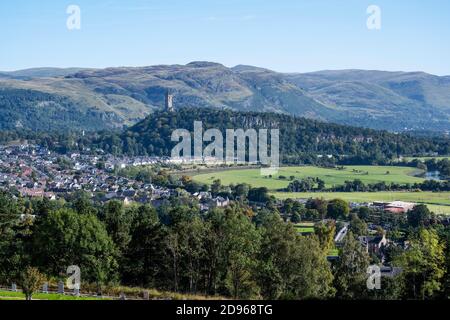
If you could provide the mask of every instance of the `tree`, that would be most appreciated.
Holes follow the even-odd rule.
[[[173,269],[174,281],[179,282],[174,284],[174,287],[179,287],[179,284],[184,285],[183,289],[191,293],[197,293],[199,282],[201,278],[202,264],[205,252],[204,243],[206,232],[205,223],[196,215],[193,219],[187,220],[183,220],[170,228],[169,235],[169,243],[168,241],[169,250],[173,259]]]
[[[256,257],[260,247],[260,235],[258,231],[248,218],[241,211],[239,207],[232,207],[225,210],[226,215],[224,241],[227,254],[227,271],[225,285],[230,294],[233,298],[250,298],[259,296],[259,291],[254,278],[254,269],[256,266]]]
[[[315,233],[317,236],[320,243],[322,249],[326,252],[333,248],[334,244],[334,237],[336,230],[336,225],[334,221],[329,221],[325,222],[320,222],[315,225]]]
[[[73,209],[80,214],[97,214],[97,211],[92,204],[92,202],[89,197],[88,193],[83,191],[75,192],[73,204]]]
[[[443,295],[444,299],[450,299],[450,226],[447,226],[446,228],[442,230],[441,235],[442,242],[446,244],[445,250],[446,262],[446,274],[444,278],[443,289]]]
[[[345,201],[341,199],[336,199],[329,202],[327,208],[327,215],[328,217],[333,219],[346,218],[349,214],[350,210],[348,202]]]
[[[394,259],[396,264],[401,266],[403,269],[402,275],[404,280],[406,291],[405,293],[408,298],[419,299],[431,298],[440,293],[444,288],[443,281],[445,273],[445,256],[444,251],[445,247],[441,242],[435,230],[431,229],[422,229],[418,231],[417,237],[411,240],[410,248]]]
[[[295,224],[300,223],[301,221],[301,217],[299,213],[298,212],[294,212],[291,216],[291,217],[290,221]]]
[[[262,238],[261,250],[259,256],[259,265],[256,273],[263,298],[268,299],[320,299],[331,297],[334,293],[332,286],[332,273],[324,251],[316,237],[303,237],[297,234],[292,225],[284,223],[278,215],[267,216],[261,228]]]
[[[431,220],[432,215],[427,206],[422,204],[416,206],[410,211],[408,212],[407,216],[409,225],[415,228],[422,227],[429,224],[430,218]]]
[[[270,197],[268,193],[269,191],[266,187],[262,187],[260,188],[254,188],[250,189],[248,197],[250,201],[262,203],[267,203],[269,200],[270,202]]]
[[[205,252],[204,266],[205,288],[205,292],[214,295],[218,293],[226,294],[225,285],[223,280],[226,276],[227,272],[227,247],[225,242],[224,242],[226,230],[226,219],[227,219],[224,209],[214,208],[208,212],[206,219],[206,233],[204,242]]]
[[[248,197],[249,191],[250,189],[250,185],[246,184],[237,184],[234,188],[233,190],[235,198],[238,200],[245,201]]]
[[[306,208],[312,210],[316,210],[318,213],[320,217],[317,218],[323,218],[326,216],[327,212],[327,207],[328,203],[326,200],[322,199],[309,199],[306,204]]]
[[[69,209],[60,209],[43,218],[37,225],[32,238],[33,244],[33,261],[37,262],[39,267],[49,275],[56,277],[65,272],[67,267],[73,265],[79,266],[83,273],[83,278],[89,281],[101,284],[114,279],[117,267],[116,256],[116,249],[103,224],[94,215],[80,215]]]
[[[381,300],[400,300],[402,297],[404,289],[404,284],[401,276],[398,275],[393,277],[381,277],[380,289],[374,290],[367,290],[368,299]]]
[[[371,213],[371,210],[367,207],[361,207],[358,209],[358,213],[357,213],[359,218],[364,221],[367,221]]]
[[[317,179],[317,184],[318,182],[317,189],[320,191],[324,190],[326,186],[324,181],[318,178]]]
[[[0,282],[9,283],[20,277],[20,273],[26,266],[29,259],[28,253],[26,247],[26,243],[30,236],[32,224],[33,220],[25,215],[25,219],[21,219],[21,213],[24,213],[25,207],[21,201],[14,200],[9,194],[0,191],[0,278]]]
[[[292,214],[292,213],[294,206],[295,201],[289,198],[285,200],[284,199],[282,210],[285,214]]]
[[[213,196],[217,196],[221,191],[222,187],[221,180],[219,179],[215,179],[217,180],[214,180],[212,185],[211,186],[211,192]]]
[[[26,298],[26,300],[32,300],[32,295],[41,288],[45,280],[45,276],[39,272],[38,268],[28,267],[21,275],[20,281],[19,285],[20,285]]]
[[[355,214],[352,213],[350,216],[350,229],[356,237],[357,236],[362,236],[367,235],[368,231],[368,228],[366,223],[362,220]]]
[[[123,203],[119,201],[114,200],[105,204],[104,209],[104,221],[107,231],[109,235],[112,239],[116,246],[122,254],[125,251],[128,245],[131,240],[130,230],[132,221],[135,213],[133,208],[129,210],[125,210]]]
[[[337,291],[337,297],[341,299],[356,299],[363,298],[366,290],[366,274],[369,263],[369,256],[358,240],[356,240],[352,232],[350,230],[344,240],[344,243],[339,255],[339,259],[336,266],[334,276],[334,284]]]
[[[162,271],[166,269],[164,263],[164,249],[162,245],[166,232],[160,222],[155,209],[147,205],[140,207],[130,229],[131,239],[124,253],[123,266],[123,280],[126,284],[135,285],[143,287],[154,287],[158,285],[160,280],[167,280]]]
[[[327,260],[327,253],[321,248],[320,243],[316,237],[307,237],[299,236],[298,241],[297,249],[293,257],[295,267],[290,280],[292,284],[289,289],[292,290],[292,294],[286,296],[286,298],[299,299],[321,299],[332,298],[335,294],[335,290],[333,287],[333,275],[328,261]]]

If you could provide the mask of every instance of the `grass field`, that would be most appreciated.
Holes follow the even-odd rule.
[[[53,294],[48,294],[38,293],[33,295],[33,300],[105,300],[103,299],[91,297],[79,297],[67,295]],[[0,291],[0,300],[25,300],[25,296],[24,294],[20,292]]]
[[[322,168],[310,167],[285,167],[280,169],[277,175],[271,178],[262,176],[259,169],[239,170],[233,170],[195,175],[193,180],[204,183],[211,184],[215,179],[220,179],[223,185],[228,185],[246,182],[254,187],[266,187],[270,190],[278,190],[287,187],[289,183],[289,178],[294,175],[296,179],[310,177],[317,177],[325,181],[327,187],[331,187],[335,185],[343,185],[345,181],[359,179],[366,183],[374,183],[383,181],[389,183],[412,183],[425,181],[423,179],[414,176],[424,172],[413,168],[385,166],[346,166],[344,170]],[[284,175],[288,180],[282,180],[278,178]]]
[[[298,231],[297,232],[304,234],[305,233],[314,233],[315,231],[314,227],[314,223],[300,223],[295,225],[294,224],[294,228]]]
[[[288,186],[290,176],[295,176],[296,179],[308,177],[318,177],[326,182],[327,187],[344,184],[348,180],[360,179],[365,183],[371,183],[383,181],[387,183],[411,183],[424,181],[424,179],[415,176],[423,172],[414,168],[404,167],[380,166],[346,166],[344,170],[319,168],[317,167],[286,167],[279,170],[278,174],[270,178],[261,176],[259,169],[221,171],[212,173],[195,175],[193,180],[204,183],[211,184],[215,179],[220,179],[223,185],[227,185],[241,183],[247,183],[255,187],[266,187],[270,190],[272,194],[281,199],[292,198],[317,198],[322,197],[326,199],[332,199],[339,198],[353,202],[396,201],[394,200],[427,204],[428,208],[438,214],[450,214],[450,192],[400,192],[352,193],[283,193],[277,191]],[[287,181],[279,179],[279,175],[287,177]]]
[[[366,192],[342,193],[288,193],[274,192],[273,195],[280,199],[294,198],[322,198],[330,200],[332,199],[339,198],[347,201],[356,202],[390,201],[402,201],[420,203],[426,204],[429,208],[431,210],[438,214],[450,214],[450,192],[376,192],[372,193]]]

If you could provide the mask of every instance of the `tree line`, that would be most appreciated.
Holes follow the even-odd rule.
[[[68,265],[78,265],[81,269],[83,281],[96,285],[99,291],[107,284],[155,288],[177,292],[237,298],[276,299],[359,299],[409,299],[449,298],[449,251],[450,229],[440,224],[430,223],[423,208],[413,215],[416,222],[408,221],[409,228],[404,230],[410,244],[407,249],[395,246],[389,253],[386,263],[401,267],[403,271],[400,276],[393,278],[382,277],[382,290],[371,291],[366,288],[367,267],[374,262],[357,239],[367,218],[362,212],[350,213],[346,201],[338,200],[328,202],[319,199],[313,200],[300,210],[324,211],[328,221],[318,215],[314,234],[304,236],[298,233],[289,218],[296,210],[292,200],[279,207],[270,202],[262,208],[251,206],[248,201],[236,201],[228,208],[214,208],[203,213],[193,198],[180,196],[170,199],[158,208],[147,205],[124,206],[122,202],[93,203],[85,194],[80,194],[67,201],[16,198],[6,193],[0,193],[0,282],[6,284],[14,281],[20,284],[30,271],[36,270],[48,279],[62,279]],[[334,263],[327,260],[336,228],[336,220],[351,220],[352,227],[339,252],[339,257]]]
[[[0,143],[20,138],[33,140],[46,147],[63,153],[87,150],[94,152],[99,149],[114,155],[143,156],[169,156],[175,143],[170,140],[173,130],[182,128],[193,132],[194,121],[202,121],[205,130],[215,127],[224,133],[226,129],[280,129],[280,156],[283,164],[309,164],[325,166],[333,166],[337,164],[390,164],[400,156],[412,156],[432,154],[445,155],[450,154],[450,144],[448,138],[436,137],[416,137],[406,134],[397,134],[381,131],[320,122],[288,115],[270,113],[240,112],[225,110],[183,108],[174,112],[157,111],[135,125],[122,131],[118,130],[87,132],[83,136],[80,131],[33,131],[18,129],[0,133]]]
[[[426,191],[439,192],[450,191],[450,181],[426,180],[420,183],[407,183],[403,184],[397,183],[387,183],[383,181],[365,184],[362,180],[358,179],[346,181],[341,185],[336,185],[332,187],[326,188],[324,182],[318,178],[307,177],[303,179],[296,179],[290,183],[286,188],[279,190],[285,192],[372,192],[395,191]]]

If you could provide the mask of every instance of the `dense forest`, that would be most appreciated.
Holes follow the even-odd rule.
[[[0,130],[14,130],[23,128],[34,131],[48,131],[52,132],[61,131],[65,131],[69,128],[73,130],[78,130],[87,129],[94,130],[112,128],[117,127],[117,125],[108,125],[108,122],[118,122],[117,115],[111,112],[103,111],[75,101],[67,97],[31,90],[0,88]]]
[[[186,129],[193,133],[194,121],[202,121],[204,130],[215,127],[225,133],[225,129],[280,129],[280,155],[283,164],[318,164],[322,165],[347,164],[386,164],[401,156],[434,155],[450,155],[450,140],[442,137],[432,137],[428,138],[346,126],[320,122],[314,120],[279,114],[270,113],[238,112],[227,110],[195,109],[181,109],[174,112],[156,112],[134,126],[122,131],[109,131],[91,132],[84,135],[80,132],[46,133],[26,132],[19,130],[0,133],[0,142],[23,138],[37,141],[43,145],[62,152],[100,149],[110,154],[135,156],[139,155],[168,156],[175,144],[171,139],[172,132],[176,129]]]

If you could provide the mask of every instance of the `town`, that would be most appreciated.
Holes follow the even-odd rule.
[[[24,197],[37,197],[55,200],[78,191],[84,191],[100,202],[106,202],[112,200],[120,200],[126,205],[134,202],[151,204],[157,207],[164,200],[177,195],[177,190],[167,188],[150,183],[139,182],[135,180],[116,175],[117,170],[133,167],[157,165],[170,165],[180,161],[164,157],[115,157],[108,155],[99,156],[87,154],[79,154],[61,155],[42,147],[30,144],[21,144],[8,146],[0,146],[0,189],[9,191],[14,190]],[[196,192],[191,195],[202,201],[202,209],[207,210],[212,206],[225,207],[230,201],[221,197],[212,198],[209,192]]]
[[[183,195],[188,195],[192,200],[198,201],[201,212],[206,212],[212,208],[225,208],[233,202],[227,197],[218,195],[213,196],[211,190],[195,190],[188,192],[179,188],[172,188],[135,180],[118,174],[120,170],[132,167],[137,168],[147,166],[174,166],[184,162],[166,157],[117,157],[107,154],[100,150],[99,155],[93,155],[90,151],[83,154],[76,153],[65,155],[59,154],[46,148],[31,144],[17,144],[6,146],[0,146],[0,189],[11,191],[16,191],[19,196],[31,198],[45,198],[52,200],[64,198],[76,192],[84,192],[93,200],[100,203],[105,203],[112,200],[120,201],[126,206],[133,203],[150,204],[156,208],[160,206],[167,200]],[[390,214],[400,219],[416,206],[416,204],[402,201],[384,202],[379,201],[370,203],[362,202],[350,202],[349,207],[352,211],[361,208],[369,208],[374,214],[375,220],[368,225],[368,233],[359,236],[359,241],[369,254],[377,255],[382,263],[385,258],[383,249],[390,245],[407,247],[407,242],[396,242],[386,238],[386,231],[391,231],[391,220],[379,217]],[[337,227],[334,241],[337,248],[342,244],[346,235],[350,228],[347,222]],[[286,204],[284,200],[274,199],[274,203],[286,221],[296,222],[284,208]],[[306,223],[297,225],[299,233],[305,235],[312,233],[311,228],[302,228],[310,224]],[[251,201],[250,204],[257,210],[261,210],[267,205],[263,202]],[[311,199],[293,199],[299,205],[308,207]],[[384,268],[381,272],[389,274],[399,271],[391,268]],[[330,254],[328,258],[332,260],[337,258],[337,254]],[[448,219],[442,218],[442,222],[448,224]],[[310,220],[318,220],[314,217]]]

